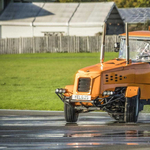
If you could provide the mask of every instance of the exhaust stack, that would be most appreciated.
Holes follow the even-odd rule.
[[[105,46],[105,41],[106,27],[106,23],[104,23],[103,28],[102,38],[101,43],[101,52],[100,59],[100,63],[103,63],[104,62],[104,58]]]
[[[128,23],[126,23],[126,65],[130,64],[129,63],[129,40],[128,27]]]

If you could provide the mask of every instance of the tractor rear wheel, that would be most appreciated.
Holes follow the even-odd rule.
[[[125,101],[125,105],[124,120],[126,122],[137,122],[139,111],[139,106],[140,94],[140,90],[139,88],[138,93],[136,96],[130,98],[126,97]]]
[[[79,113],[75,110],[74,106],[73,106],[69,104],[64,103],[64,113],[66,122],[71,122],[73,123],[77,122]]]

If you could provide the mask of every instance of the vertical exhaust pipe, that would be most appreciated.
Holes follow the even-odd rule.
[[[106,23],[104,23],[103,28],[102,38],[101,43],[101,52],[100,59],[100,63],[103,63],[104,62],[104,58],[105,46],[105,41],[106,27]]]
[[[126,65],[130,64],[129,63],[129,38],[128,27],[128,23],[126,23],[125,27],[126,25],[125,29],[126,27]]]

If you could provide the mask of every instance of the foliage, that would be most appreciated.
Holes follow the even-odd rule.
[[[150,7],[150,1],[146,0],[113,0],[119,8],[135,7]]]
[[[59,0],[59,2],[105,2],[103,1],[107,2],[107,0]]]
[[[114,1],[116,3],[117,7],[121,8],[136,7],[150,7],[150,1],[148,0],[57,0],[60,2],[107,2]]]
[[[148,20],[143,24],[144,23],[139,23],[132,25],[130,25],[129,30],[129,31],[133,31],[144,30],[148,30],[150,25],[150,20]]]

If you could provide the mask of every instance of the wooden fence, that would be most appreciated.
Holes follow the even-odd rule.
[[[85,52],[100,52],[101,42],[101,36],[80,37],[74,36],[44,36],[46,37],[42,37],[18,38],[10,38],[0,39],[0,54],[12,54],[31,53],[47,53],[66,52],[70,53]],[[112,36],[106,36],[106,38],[105,51],[110,52],[108,51],[113,51],[115,42],[119,41],[118,36],[114,35]]]

